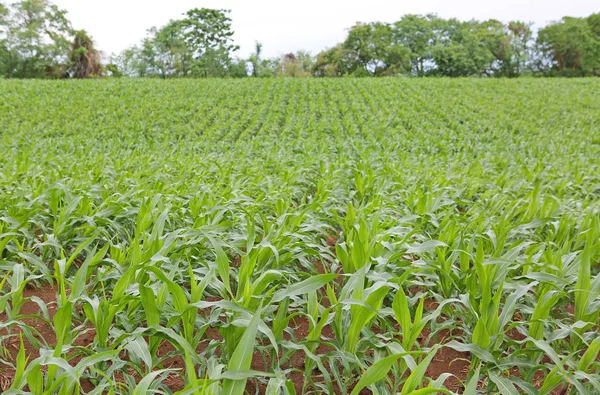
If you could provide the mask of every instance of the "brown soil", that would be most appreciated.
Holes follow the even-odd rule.
[[[50,322],[53,318],[57,307],[55,302],[57,291],[56,287],[52,286],[47,286],[41,289],[33,289],[26,287],[22,295],[26,298],[39,297],[47,306]],[[22,318],[21,322],[37,330],[40,334],[38,341],[52,345],[56,343],[56,337],[53,328],[41,319],[31,318]],[[8,337],[0,346],[5,348],[8,355],[4,355],[5,359],[9,361],[15,361],[20,347],[20,339],[19,335],[21,331],[17,326],[11,329],[11,337]],[[5,392],[12,383],[15,371],[9,366],[0,363],[0,390]],[[34,302],[28,300],[21,306],[20,315],[40,315],[39,306]],[[39,357],[39,349],[23,337],[23,342],[26,356],[31,360]],[[0,337],[8,335],[8,331],[4,329],[0,331]],[[4,312],[0,316],[0,321],[4,321],[8,318]]]
[[[435,379],[444,373],[452,373],[455,377],[448,378],[444,384],[451,390],[460,392],[467,377],[470,357],[469,353],[462,353],[443,346],[437,353],[427,370],[426,376]],[[298,352],[281,367],[290,370],[289,377],[298,393],[303,393],[305,358],[303,352]],[[172,356],[165,359],[161,365],[165,368],[181,369],[180,374],[172,374],[163,381],[173,391],[181,390],[184,386],[184,360],[179,356]],[[51,321],[56,311],[56,299],[57,289],[53,286],[47,286],[41,289],[26,289],[24,293],[25,297],[38,297],[46,303]],[[52,347],[56,341],[53,328],[41,319],[25,318],[23,322],[40,332],[42,341]],[[286,335],[286,339],[300,342],[308,336],[310,329],[309,320],[304,317],[297,317],[289,322],[294,336]],[[6,359],[14,361],[19,350],[18,328],[13,328],[11,337],[3,345],[8,351]],[[11,385],[14,372],[9,366],[0,364],[0,388],[3,392]],[[73,341],[76,346],[89,347],[93,342],[95,335],[93,328],[88,328]],[[251,369],[261,371],[270,370],[270,360],[257,351],[254,355]],[[198,352],[203,352],[211,341],[223,341],[217,329],[209,328],[205,334],[205,340],[198,347]],[[249,393],[265,394],[266,385],[256,379],[248,379],[247,389]],[[21,315],[40,315],[39,306],[30,300],[22,306]],[[25,351],[30,360],[39,356],[39,350],[24,338]],[[169,342],[163,341],[159,347],[158,356],[164,356],[176,350]],[[315,350],[316,355],[324,355],[334,350],[331,346],[321,343]],[[330,326],[324,326],[320,340],[334,339],[334,333]],[[428,346],[435,342],[444,344],[449,334],[443,331],[434,339],[430,340]],[[81,380],[82,391],[88,392],[93,388],[93,384],[86,380]],[[437,309],[437,303],[432,300],[426,300],[426,310]],[[430,332],[424,330],[420,340],[423,347]],[[68,361],[74,365],[80,360],[82,356],[75,356]],[[515,331],[511,331],[509,338],[520,338]],[[0,321],[6,319],[6,314],[0,314]],[[361,394],[370,394],[369,390],[363,390]],[[7,335],[5,330],[0,336]],[[341,393],[337,387],[335,393]],[[319,389],[309,388],[314,391]]]

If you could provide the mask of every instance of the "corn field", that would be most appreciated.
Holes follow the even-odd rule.
[[[0,81],[0,383],[3,394],[353,394],[600,394],[600,147],[600,80],[385,79],[182,80]]]

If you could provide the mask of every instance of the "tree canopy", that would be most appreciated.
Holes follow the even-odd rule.
[[[577,77],[584,76],[600,76],[600,12],[584,18],[564,17],[534,32],[531,23],[525,21],[473,20],[443,19],[434,14],[401,16],[396,22],[358,22],[349,28],[343,41],[314,55],[306,51],[287,52],[277,57],[263,58],[263,44],[257,41],[254,50],[247,59],[235,56],[239,48],[235,43],[230,11],[223,9],[194,8],[162,26],[150,28],[141,42],[107,58],[95,45],[93,40],[86,31],[73,29],[66,13],[47,0],[20,0],[8,5],[0,0],[0,78],[86,78],[106,75],[114,77],[196,78],[217,77],[369,77],[392,76],[417,77],[437,76],[444,77],[516,77],[527,75]]]
[[[551,24],[541,29],[538,36],[537,41],[542,59],[542,69],[546,74],[566,76],[600,76],[600,12],[584,18],[565,17],[560,21]]]
[[[161,28],[154,27],[148,30],[148,34],[141,44],[130,48],[114,58],[112,63],[121,69],[126,76],[148,77],[155,76],[163,78],[184,77],[224,77],[238,74],[246,76],[246,68],[244,63],[242,71],[238,61],[233,60],[231,55],[240,48],[233,44],[231,22],[228,16],[229,11],[203,8],[190,10],[184,14],[184,18],[177,20],[172,20]]]

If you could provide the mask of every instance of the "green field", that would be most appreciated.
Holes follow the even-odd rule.
[[[154,393],[205,394],[279,393],[396,394],[460,393],[509,394],[600,394],[599,334],[600,305],[600,79],[421,79],[383,79],[321,80],[182,80],[0,81],[0,383],[5,394],[139,394]]]

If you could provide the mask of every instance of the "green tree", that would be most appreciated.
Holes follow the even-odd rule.
[[[512,56],[510,64],[511,65],[509,73],[510,76],[517,76],[523,73],[531,59],[531,45],[533,41],[533,32],[531,28],[532,24],[528,22],[518,21],[510,21],[507,26],[509,33],[512,52]]]
[[[154,27],[148,30],[148,35],[142,42],[139,57],[142,63],[146,64],[145,74],[158,76],[162,78],[181,77],[189,76],[193,69],[194,61],[193,54],[185,39],[183,29],[183,21],[175,20],[171,20],[168,24],[160,28]]]
[[[148,63],[142,56],[142,49],[138,46],[131,46],[118,54],[112,55],[109,61],[114,67],[112,68],[118,70],[119,74],[125,77],[141,77],[152,76],[148,74]]]
[[[593,35],[596,39],[600,39],[600,13],[596,13],[591,15],[587,18],[587,23],[588,23],[591,29]]]
[[[435,73],[444,76],[455,77],[478,76],[491,75],[493,65],[495,58],[481,33],[482,27],[477,21],[462,22],[456,19],[450,19],[441,24],[441,29],[437,43],[432,49],[432,58],[435,63]]]
[[[322,51],[316,56],[315,63],[313,70],[315,77],[340,77],[345,75],[346,71],[345,63],[344,59],[345,55],[344,48],[340,45]]]
[[[432,49],[437,43],[438,37],[438,33],[443,22],[440,18],[432,14],[423,16],[419,15],[410,14],[404,16],[397,22],[393,24],[393,39],[396,44],[407,47],[410,51],[411,74],[415,76],[425,76],[433,67]]]
[[[350,28],[348,36],[342,45],[351,72],[356,76],[365,75],[381,76],[402,74],[410,71],[410,51],[407,47],[398,44],[394,42],[394,36],[392,27],[388,24],[379,22],[365,24],[361,22]]]
[[[48,76],[55,77],[63,76],[66,71],[66,64],[70,48],[70,42],[69,38],[73,32],[71,25],[66,16],[66,12],[60,9],[46,0],[23,0],[12,5],[7,15],[5,6],[2,11],[7,19],[6,36],[4,47],[6,52],[5,71],[7,77],[28,78],[40,78]]]
[[[249,58],[249,62],[251,63],[252,67],[252,76],[254,77],[258,77],[260,73],[261,62],[262,44],[256,40],[255,45],[255,51]]]
[[[113,58],[112,63],[126,76],[171,78],[178,77],[221,77],[246,75],[245,68],[240,65],[240,60],[232,60],[231,53],[239,48],[232,44],[231,18],[227,17],[228,10],[217,10],[202,8],[188,11],[182,20],[172,20],[166,25],[160,28],[154,27],[148,30],[148,35],[139,46],[130,47],[118,56]]]
[[[279,73],[281,73],[282,67],[282,62],[280,57],[263,59],[261,56],[263,46],[260,42],[256,41],[255,44],[255,50],[248,59],[248,61],[251,65],[252,71],[251,75],[254,77],[263,77],[261,78],[270,77],[275,77]]]
[[[279,73],[282,68],[282,61],[280,57],[270,58],[262,59],[260,62],[259,72],[258,77],[275,77]]]
[[[479,23],[475,31],[479,38],[482,44],[486,46],[493,56],[494,60],[490,71],[496,76],[513,77],[519,76],[525,69],[530,60],[530,45],[532,40],[533,34],[531,30],[531,24],[519,21],[513,21],[506,24],[493,19]]]
[[[10,53],[8,45],[8,34],[9,18],[10,12],[8,7],[1,2],[0,3],[0,77],[8,76],[10,64]]]
[[[196,61],[192,72],[197,76],[204,77],[219,77],[226,76],[229,70],[232,66],[232,61],[231,54],[240,48],[233,44],[233,32],[231,26],[231,19],[226,15],[231,11],[222,9],[209,9],[205,8],[199,9],[196,8],[188,11],[185,18],[181,21],[183,36],[192,55]]]
[[[76,32],[75,36],[72,43],[72,47],[70,57],[69,75],[74,78],[86,78],[103,76],[103,68],[100,59],[100,54],[96,49],[92,39],[84,29]]]
[[[244,78],[249,76],[248,74],[247,59],[238,58],[236,57],[230,61],[227,71],[226,77],[235,78]]]
[[[282,77],[299,78],[312,76],[312,72],[314,67],[314,59],[309,52],[301,50],[295,53],[290,53],[283,55],[280,65],[280,68],[276,75]]]
[[[550,24],[539,31],[537,42],[541,53],[541,57],[538,62],[538,67],[547,73],[566,76],[587,76],[600,75],[600,14],[594,14],[587,18],[564,17],[561,21]]]

